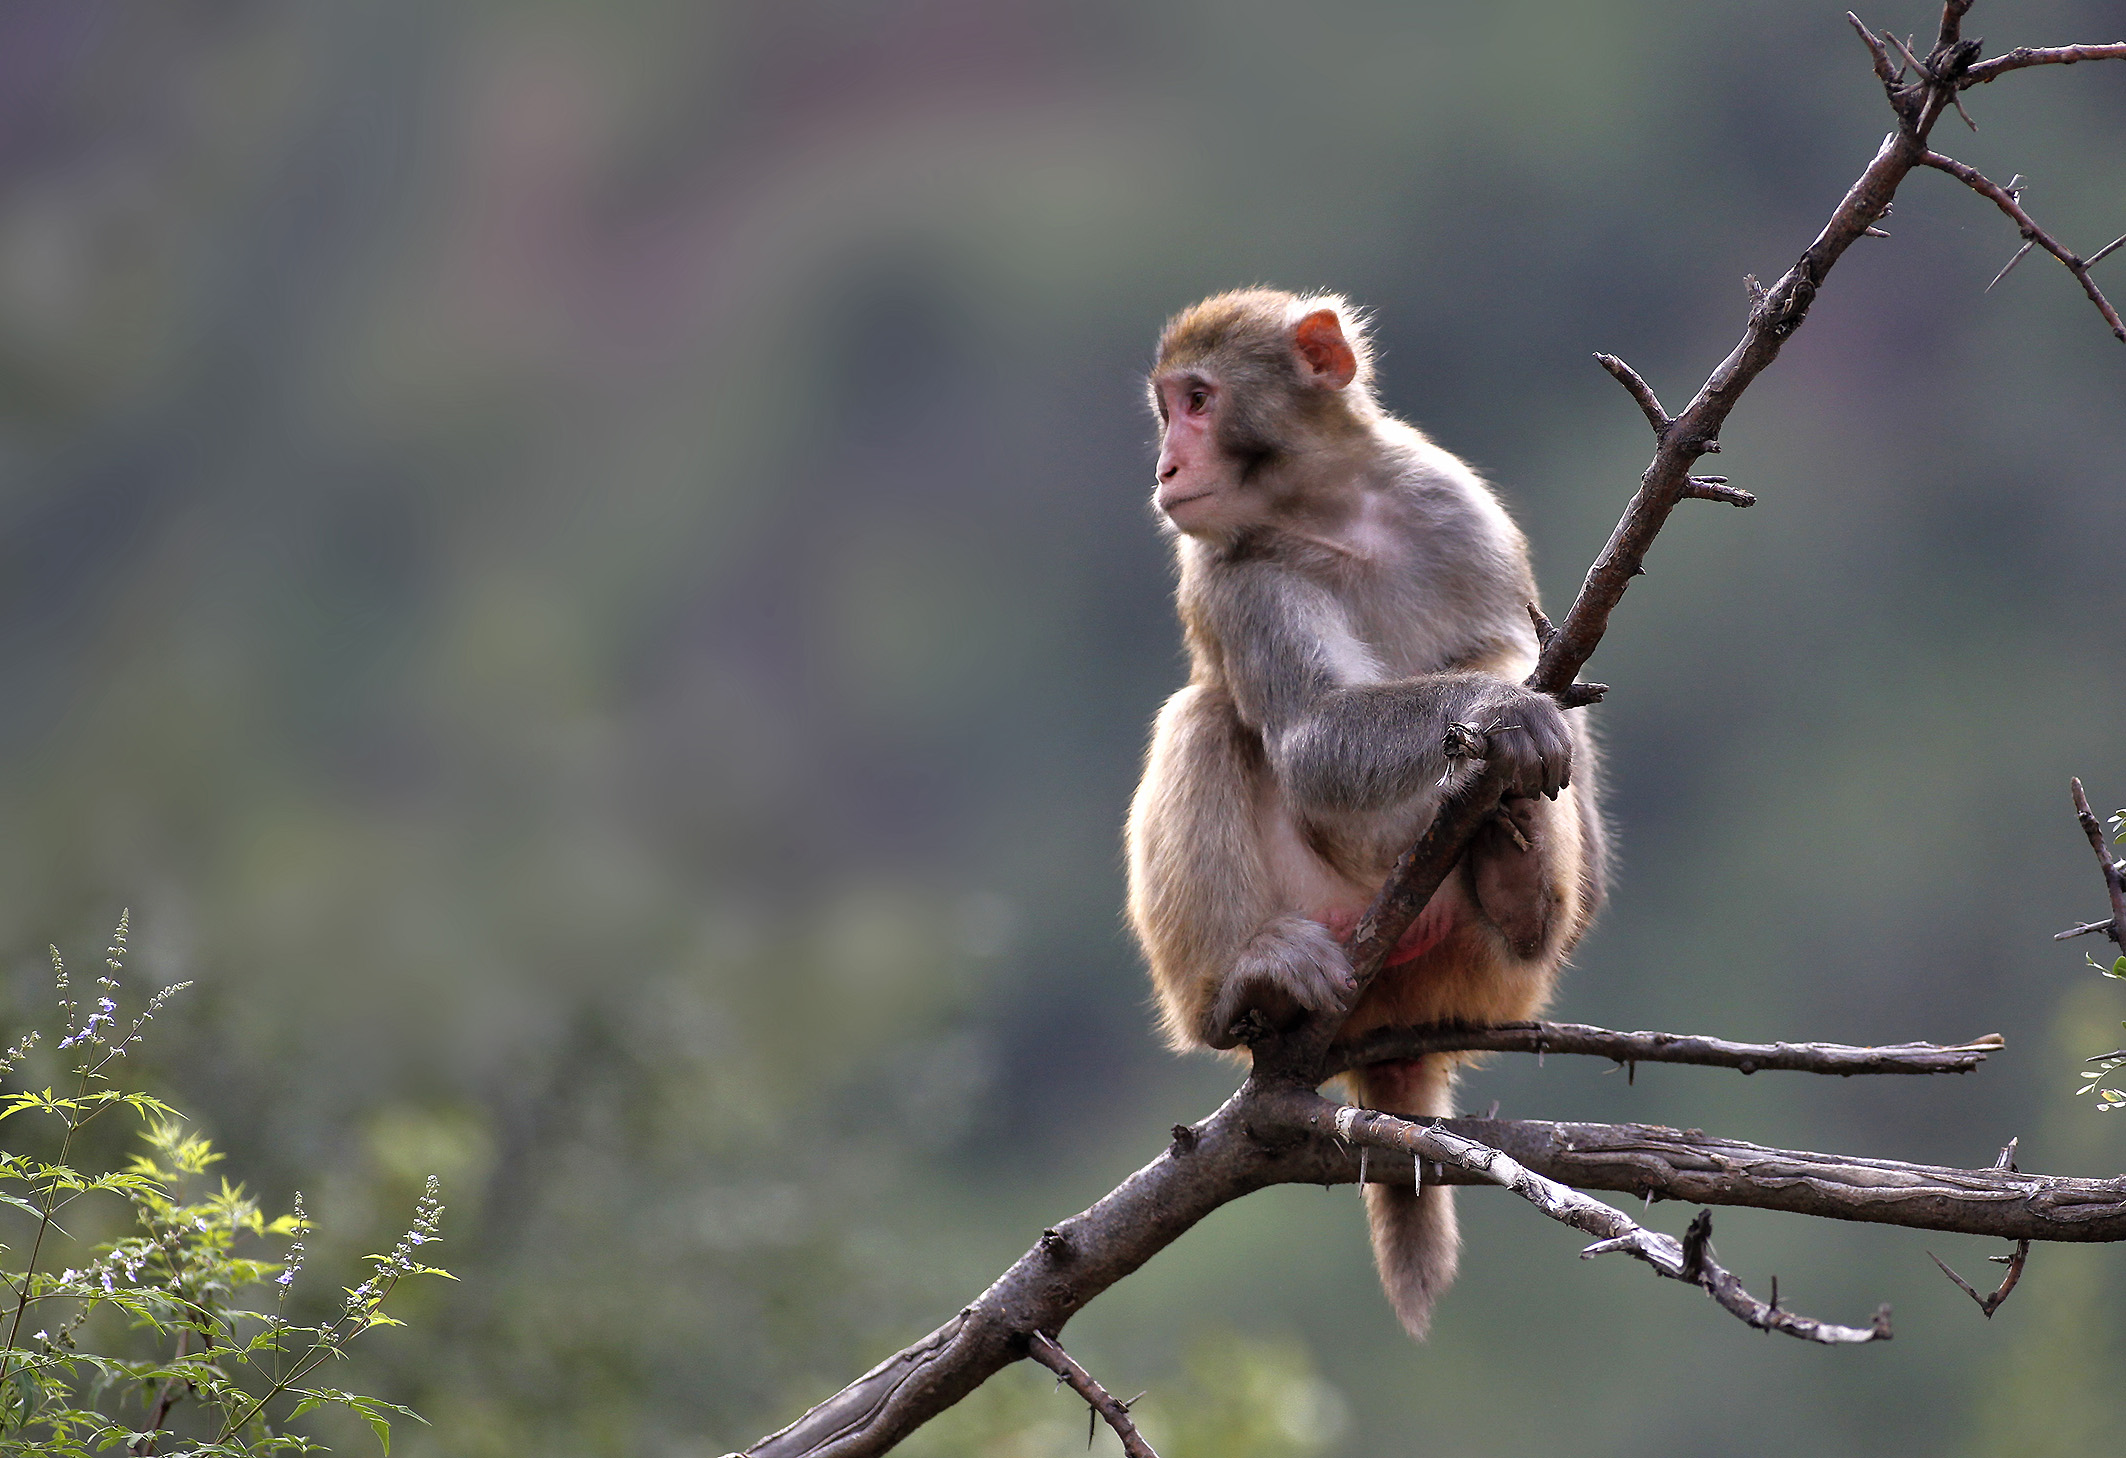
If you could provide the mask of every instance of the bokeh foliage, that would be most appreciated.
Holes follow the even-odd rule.
[[[430,1418],[405,1453],[716,1453],[746,1441],[952,1311],[1053,1219],[1090,1201],[1229,1086],[1231,1070],[1157,1048],[1118,909],[1117,831],[1148,716],[1179,675],[1136,376],[1166,311],[1236,282],[1339,287],[1376,309],[1389,401],[1494,475],[1530,531],[1552,603],[1567,596],[1646,460],[1643,421],[1587,355],[1620,352],[1671,398],[1690,390],[1740,331],[1744,272],[1773,276],[1813,232],[1890,121],[1839,9],[1765,0],[1227,6],[1019,1],[105,6],[47,1],[0,13],[0,915],[17,1023],[42,1004],[45,942],[89,948],[130,902],[143,971],[201,982],[158,1049],[164,1079],[272,1208],[306,1190],[323,1260],[376,1248],[432,1170],[444,1178],[458,1285],[410,1291],[414,1328],[351,1375]],[[2118,1024],[2117,997],[2047,939],[2099,909],[2064,784],[2119,792],[2126,361],[2069,282],[2036,260],[1982,296],[2016,239],[1946,178],[1919,177],[1735,417],[1720,464],[1762,504],[1680,515],[1597,658],[1624,871],[1558,1009],[1591,1022],[1859,1041],[2006,1032],[2011,1050],[1971,1079],[1825,1082],[1500,1062],[1464,1095],[1512,1114],[1648,1118],[1754,1138],[1980,1165],[2013,1133],[2028,1167],[2115,1170],[2122,1138],[2061,1072]],[[1719,1451],[1955,1452],[2117,1430],[2120,1259],[2049,1251],[1990,1326],[1931,1269],[1920,1236],[1723,1215],[1723,1258],[1832,1319],[1896,1304],[1899,1340],[1856,1355],[1761,1341],[1633,1269],[1575,1262],[1570,1235],[1474,1194],[1465,1274],[1424,1351],[1406,1345],[1373,1290],[1350,1193],[1284,1190],[1223,1212],[1072,1325],[1072,1346],[1113,1385],[1212,1424],[1198,1351],[1321,1405],[1320,1452],[1697,1454],[1713,1446],[1696,1392],[1724,1394]],[[1940,138],[1995,176],[2025,172],[2039,218],[2085,248],[2126,229],[2126,69],[2016,74],[1971,98],[1984,131]],[[2115,38],[2111,6],[1986,0],[1970,27],[2006,45]],[[934,1451],[1005,1453],[1024,1426],[1003,1387]],[[1248,1417],[1250,1452],[1281,1450],[1277,1399]],[[1920,31],[1918,5],[1868,20]]]

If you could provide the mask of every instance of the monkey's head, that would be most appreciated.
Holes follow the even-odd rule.
[[[1156,472],[1156,506],[1176,529],[1190,535],[1226,539],[1292,508],[1294,493],[1323,479],[1318,469],[1289,469],[1360,439],[1379,410],[1372,396],[1370,348],[1357,313],[1337,294],[1301,296],[1265,288],[1216,295],[1172,317],[1162,333],[1148,388],[1161,433]]]

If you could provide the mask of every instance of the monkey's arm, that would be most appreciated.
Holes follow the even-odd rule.
[[[1506,679],[1478,671],[1445,672],[1400,679],[1386,679],[1332,593],[1288,571],[1268,564],[1250,564],[1226,574],[1216,595],[1202,604],[1204,617],[1219,643],[1230,690],[1241,717],[1260,734],[1273,771],[1297,807],[1328,812],[1366,811],[1405,803],[1436,791],[1448,768],[1443,741],[1449,722],[1470,723],[1488,736],[1491,755],[1507,760],[1511,792],[1554,795],[1571,780],[1572,734],[1553,701]]]

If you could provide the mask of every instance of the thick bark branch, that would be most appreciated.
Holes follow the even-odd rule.
[[[1736,1205],[1832,1219],[2021,1240],[2087,1243],[2126,1242],[2126,1176],[2098,1179],[2036,1174],[2005,1169],[1965,1169],[1769,1147],[1658,1125],[1452,1119],[1438,1127],[1501,1151],[1536,1173],[1575,1187],[1710,1205]],[[1284,1165],[1295,1182],[1355,1183],[1359,1160],[1331,1144],[1314,1152],[1307,1168],[1292,1168],[1297,1156],[1287,1156]],[[1375,1152],[1368,1160],[1368,1178],[1376,1182],[1407,1182],[1412,1176],[1408,1165]],[[1449,1168],[1443,1183],[1478,1183]]]
[[[1249,1084],[1199,1126],[1178,1126],[1172,1146],[1091,1207],[1052,1228],[982,1295],[931,1334],[883,1361],[852,1384],[746,1450],[750,1458],[848,1458],[885,1452],[915,1428],[952,1405],[1001,1368],[1028,1355],[1028,1340],[1035,1331],[1058,1335],[1071,1316],[1116,1281],[1126,1276],[1214,1209],[1279,1179],[1250,1123],[1266,1117]]]
[[[1181,1127],[1171,1147],[1086,1211],[1054,1227],[972,1305],[783,1429],[746,1449],[749,1458],[847,1458],[881,1453],[1006,1365],[1027,1356],[1033,1332],[1058,1333],[1070,1316],[1220,1205],[1275,1183],[1355,1184],[1360,1174],[1360,1151],[1335,1137],[1339,1106],[1299,1088],[1251,1081],[1203,1125]],[[1996,1168],[1972,1170],[1768,1147],[1655,1125],[1458,1119],[1410,1128],[1463,1141],[1436,1147],[1492,1152],[1555,1185],[1712,1205],[1762,1208],[1833,1219],[2020,1240],[2074,1242],[2126,1242],[2126,1177],[2104,1180],[2043,1175]],[[1409,1183],[1417,1176],[1412,1155],[1374,1147],[1366,1157],[1366,1175],[1378,1183]],[[1445,1183],[1495,1183],[1495,1175],[1451,1164],[1428,1166],[1426,1179]]]
[[[1533,1021],[1488,1025],[1381,1029],[1353,1043],[1334,1045],[1329,1056],[1331,1073],[1368,1063],[1416,1057],[1435,1052],[1472,1051],[1601,1056],[1620,1063],[1654,1062],[1732,1068],[1745,1074],[1776,1070],[1847,1076],[1857,1074],[1927,1074],[1968,1072],[2005,1044],[1999,1034],[1988,1034],[1956,1046],[1920,1042],[1867,1047],[1825,1043],[1743,1043],[1705,1036],[1654,1032],[1621,1032],[1580,1024]]]

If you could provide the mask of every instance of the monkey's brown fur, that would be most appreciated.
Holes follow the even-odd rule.
[[[1163,332],[1150,384],[1161,425],[1160,498],[1179,558],[1178,606],[1191,662],[1190,681],[1160,711],[1128,826],[1129,918],[1149,962],[1166,1033],[1175,1047],[1232,1047],[1252,1020],[1276,1026],[1335,1005],[1351,974],[1338,942],[1384,880],[1396,856],[1422,833],[1453,775],[1441,745],[1449,721],[1475,723],[1512,770],[1517,795],[1472,846],[1343,1027],[1347,1037],[1384,1025],[1519,1019],[1535,1014],[1602,897],[1605,853],[1592,748],[1583,719],[1520,687],[1537,651],[1526,607],[1536,599],[1524,539],[1483,483],[1459,460],[1380,408],[1371,391],[1371,355],[1358,318],[1340,298],[1254,289],[1218,296],[1176,315]],[[1419,1336],[1457,1264],[1452,1192],[1370,1186],[1364,1192],[1382,1281],[1404,1325]],[[1351,1078],[1361,1104],[1408,1115],[1451,1114],[1452,1058],[1368,1066]]]

